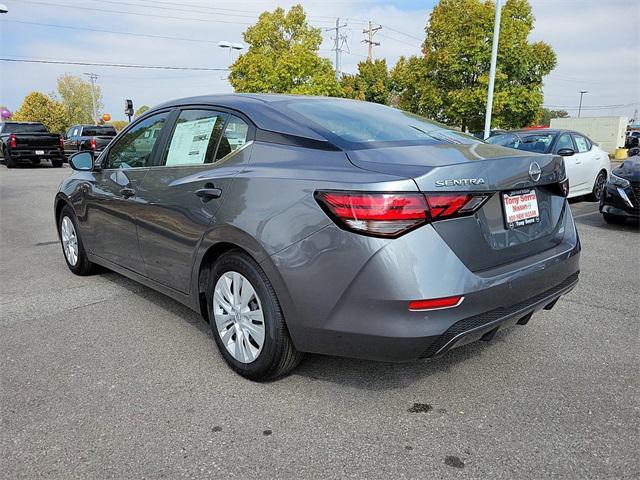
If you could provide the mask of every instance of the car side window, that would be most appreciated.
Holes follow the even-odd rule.
[[[243,146],[247,141],[249,126],[245,121],[233,115],[231,115],[227,123],[216,154],[216,161],[222,160],[229,155]]]
[[[208,110],[183,110],[177,119],[166,154],[165,166],[190,165],[198,165],[212,162],[227,114]]]
[[[580,135],[574,135],[574,140],[577,148],[577,152],[579,153],[583,153],[588,151],[591,149],[591,145],[589,141],[584,136]]]
[[[575,148],[571,139],[571,138],[570,134],[566,133],[560,136],[558,140],[555,148],[556,152],[560,150],[561,149],[571,149],[573,150]]]
[[[162,130],[168,116],[168,112],[163,112],[146,118],[135,125],[120,138],[115,143],[110,149],[106,161],[105,168],[110,169],[123,169],[148,166],[151,160],[151,156],[154,147],[161,134]]]

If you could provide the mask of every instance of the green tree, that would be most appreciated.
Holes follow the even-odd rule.
[[[66,131],[70,125],[70,121],[65,108],[61,103],[40,92],[30,92],[24,99],[21,105],[11,118],[12,121],[25,121],[42,122],[52,133],[62,133]]]
[[[134,116],[135,117],[137,117],[141,115],[150,109],[150,108],[147,104],[141,106],[135,111]]]
[[[358,63],[358,73],[353,75],[344,75],[341,79],[341,86],[345,97],[383,104],[388,104],[390,101],[391,78],[386,64],[386,60],[382,59],[383,60],[365,61]]]
[[[58,77],[56,98],[63,103],[72,124],[94,123],[93,112],[92,87],[90,83],[85,81],[80,77],[68,74]],[[95,88],[96,104],[96,109],[99,115],[103,108],[101,88],[97,84]]]
[[[569,117],[568,111],[562,110],[551,110],[546,108],[542,108],[539,114],[537,122],[540,125],[550,125],[551,119],[556,118],[565,118]]]
[[[423,47],[423,55],[419,57],[401,58],[392,71],[393,82],[401,108],[429,116],[444,123],[475,131],[482,130],[486,105],[495,5],[491,0],[441,0],[431,13]],[[502,12],[493,108],[492,128],[509,128],[529,125],[536,119],[542,104],[542,79],[556,66],[556,56],[551,47],[543,42],[530,43],[527,38],[533,28],[534,20],[528,0],[507,0]]]
[[[340,86],[335,77],[335,73],[330,61],[319,56],[318,52],[322,39],[321,30],[308,25],[305,13],[301,5],[294,5],[287,13],[281,8],[277,8],[272,12],[265,12],[261,14],[256,24],[249,27],[242,36],[249,47],[246,53],[240,56],[230,68],[229,79],[236,92],[256,92],[301,94],[337,96],[341,94]]]

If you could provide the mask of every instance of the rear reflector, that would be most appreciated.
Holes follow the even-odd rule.
[[[420,300],[416,300],[409,302],[409,310],[414,311],[434,310],[455,307],[461,304],[464,298],[465,297],[459,296],[450,296],[452,297],[447,297],[435,299]]]

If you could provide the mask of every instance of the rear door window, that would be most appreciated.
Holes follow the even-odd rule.
[[[167,148],[165,166],[198,165],[213,162],[214,156],[227,114],[210,110],[182,110],[176,122],[171,139]]]
[[[216,156],[216,162],[223,159],[242,147],[247,142],[249,127],[247,123],[238,117],[231,115],[224,130]]]

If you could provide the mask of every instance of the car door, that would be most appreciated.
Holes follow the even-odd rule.
[[[93,180],[87,188],[85,193],[86,213],[82,219],[84,234],[87,240],[89,250],[94,254],[123,267],[144,275],[145,271],[138,244],[135,217],[141,202],[137,192],[153,161],[157,146],[170,112],[164,111],[144,118],[135,123],[109,147],[100,158],[101,171],[95,172]]]
[[[591,142],[584,136],[576,133],[572,133],[573,139],[576,146],[576,152],[575,156],[579,159],[580,165],[581,184],[583,189],[592,190],[597,175],[600,170],[599,166],[601,162]]]
[[[148,277],[160,283],[182,292],[189,293],[191,274],[197,247],[217,211],[224,202],[233,202],[232,185],[234,178],[248,161],[253,128],[247,120],[223,111],[199,107],[181,109],[159,158],[159,165],[152,167],[139,188],[139,194],[143,207],[138,214],[137,221],[139,242]]]
[[[80,126],[72,126],[67,132],[65,136],[64,143],[64,151],[65,155],[69,156],[77,151],[77,138],[80,130]]]
[[[573,150],[574,154],[570,156],[564,156],[565,169],[569,184],[570,194],[574,193],[584,188],[581,170],[581,162],[579,157],[575,154],[576,148],[571,135],[572,134],[568,133],[561,133],[555,143],[553,149],[553,153],[557,155],[560,150],[569,149]]]

